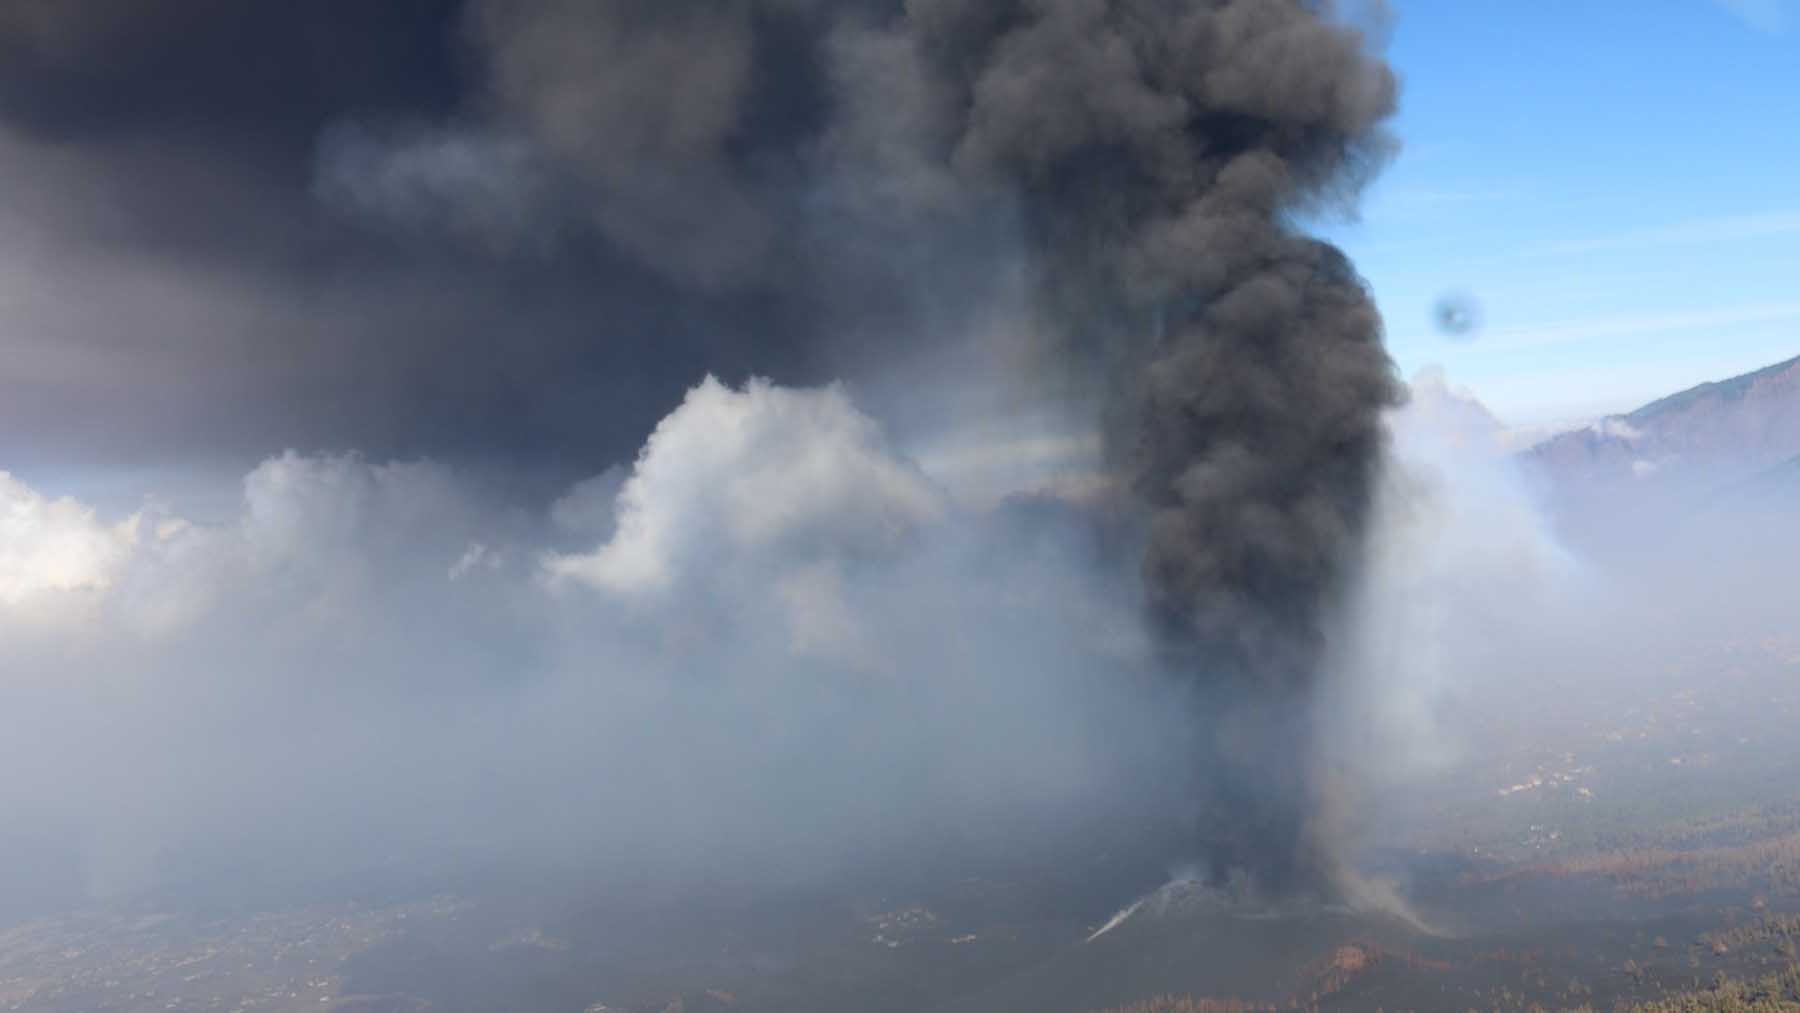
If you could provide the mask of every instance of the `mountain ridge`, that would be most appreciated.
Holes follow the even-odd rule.
[[[1613,486],[1641,491],[1656,487],[1692,486],[1719,489],[1800,457],[1800,357],[1794,357],[1735,377],[1703,383],[1650,402],[1630,412],[1608,416],[1584,428],[1555,436],[1530,449],[1525,456],[1548,475],[1558,492],[1599,491]]]
[[[1645,548],[1706,518],[1709,528],[1729,516],[1733,525],[1778,520],[1800,503],[1800,356],[1733,377],[1703,383],[1650,402],[1630,412],[1607,416],[1583,428],[1559,434],[1522,452],[1517,460],[1534,480],[1555,527],[1573,544],[1604,553],[1641,554]]]

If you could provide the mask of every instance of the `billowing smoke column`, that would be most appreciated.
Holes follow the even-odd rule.
[[[1041,249],[1044,323],[1060,334],[1068,360],[1105,378],[1110,450],[1149,515],[1143,569],[1153,619],[1178,669],[1198,682],[1215,755],[1203,759],[1202,837],[1216,871],[1245,870],[1267,889],[1324,887],[1332,874],[1331,851],[1314,814],[1327,809],[1309,773],[1310,692],[1322,673],[1325,624],[1359,554],[1383,446],[1380,414],[1398,396],[1378,317],[1359,278],[1338,250],[1295,233],[1286,216],[1352,194],[1388,148],[1378,125],[1395,107],[1395,80],[1352,31],[1297,0],[991,2],[918,0],[910,17],[936,67],[955,80],[968,110],[953,158],[965,172],[1006,174],[1022,193],[1026,226]]]

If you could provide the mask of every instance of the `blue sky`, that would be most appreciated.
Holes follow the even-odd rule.
[[[1386,53],[1402,77],[1401,154],[1364,200],[1361,220],[1328,227],[1372,283],[1386,317],[1392,352],[1407,376],[1435,363],[1513,424],[1534,425],[1623,410],[1677,389],[1800,354],[1800,0],[1575,0],[1523,3],[1494,0],[1396,0]],[[1441,293],[1469,292],[1482,308],[1483,325],[1469,341],[1449,341],[1432,326],[1431,309]]]

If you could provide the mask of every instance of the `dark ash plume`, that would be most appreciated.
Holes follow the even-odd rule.
[[[1395,78],[1352,31],[1297,0],[991,2],[915,0],[909,18],[934,66],[956,78],[967,112],[952,155],[958,167],[977,176],[1003,175],[1022,193],[1027,229],[1041,251],[1045,323],[1059,334],[1070,360],[1103,376],[1113,458],[1149,514],[1143,570],[1153,618],[1177,664],[1200,684],[1216,754],[1204,763],[1203,837],[1217,872],[1244,869],[1269,889],[1326,887],[1335,870],[1311,815],[1323,811],[1309,753],[1310,691],[1323,674],[1324,626],[1359,554],[1383,446],[1380,413],[1398,397],[1377,314],[1360,279],[1341,252],[1295,233],[1287,216],[1353,194],[1389,149],[1379,125],[1395,106]]]

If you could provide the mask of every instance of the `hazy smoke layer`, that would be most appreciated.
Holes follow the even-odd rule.
[[[418,554],[418,587],[466,594],[543,534],[506,534],[463,486],[529,502],[614,466],[568,494],[549,520],[590,538],[503,596],[511,608],[544,588],[670,611],[659,664],[713,672],[739,632],[772,658],[795,650],[832,669],[929,665],[854,623],[856,591],[952,509],[883,438],[941,437],[946,458],[983,456],[971,426],[1020,408],[1058,417],[1013,445],[1080,440],[1101,424],[1104,475],[1075,476],[1058,488],[1123,492],[1142,533],[1143,585],[1163,661],[1187,682],[1209,746],[1168,780],[1204,780],[1202,844],[1219,872],[1245,868],[1271,888],[1316,886],[1330,870],[1317,828],[1310,718],[1331,611],[1359,554],[1393,381],[1372,306],[1342,255],[1293,231],[1289,218],[1352,196],[1388,149],[1378,126],[1394,105],[1394,78],[1325,4],[1299,0],[613,0],[449,0],[408,5],[404,16],[352,3],[231,14],[192,31],[139,4],[28,4],[0,26],[0,169],[21,188],[0,223],[40,242],[11,255],[18,390],[0,390],[0,449],[22,473],[147,458],[166,468],[252,462],[279,446],[353,448],[378,458],[431,459],[448,472],[362,471],[334,455],[280,458],[255,470],[245,517],[226,510],[213,537],[109,529],[76,505],[14,491],[35,531],[62,531],[66,553],[22,539],[0,601],[78,590],[132,538],[229,577],[161,582],[123,630],[236,608],[244,625],[320,572],[357,574],[332,589],[411,601],[377,560],[284,551],[294,518],[317,519],[343,547],[361,543],[334,527],[350,505],[388,502],[383,489],[448,482],[421,502],[463,504],[394,525],[448,540]],[[404,637],[377,630],[345,670],[424,667],[405,649],[453,610],[421,604],[385,614],[419,624]],[[529,670],[556,635],[512,630],[496,610],[492,671]],[[707,373],[787,385],[695,389],[627,477],[618,462]],[[715,475],[765,455],[794,464],[782,482]],[[782,394],[841,376],[872,418],[846,412],[847,396]],[[169,670],[259,664],[181,650]],[[893,614],[932,613],[921,585],[884,603]],[[1000,679],[986,684],[1023,709],[1041,689]],[[245,81],[244,51],[283,71]],[[806,469],[821,454],[847,463],[824,478]],[[787,478],[813,495],[786,511]],[[758,424],[721,431],[748,404]],[[289,511],[288,478],[313,507]],[[742,796],[783,792],[773,774]],[[235,589],[196,604],[195,587]],[[48,434],[9,448],[4,433]],[[124,650],[93,663],[128,668]]]
[[[1,784],[0,914],[35,882],[106,893],[190,881],[229,894],[253,875],[308,880],[387,866],[427,868],[438,858],[579,863],[600,887],[677,878],[780,884],[892,860],[916,862],[929,847],[1027,846],[1035,826],[1065,832],[1111,807],[1143,818],[1171,805],[1173,792],[1147,787],[1144,771],[1165,767],[1180,732],[1149,674],[1128,588],[1097,579],[1077,525],[1022,509],[963,512],[838,389],[730,388],[708,379],[663,420],[634,465],[575,486],[545,517],[500,505],[473,476],[433,462],[375,464],[355,456],[274,456],[244,478],[236,514],[224,524],[192,523],[153,505],[120,522],[0,475],[0,764],[40,773]]]

